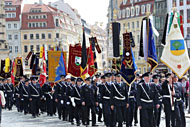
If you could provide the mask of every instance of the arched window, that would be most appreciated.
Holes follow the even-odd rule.
[[[133,7],[131,7],[131,17],[134,17],[135,15],[135,8]]]
[[[145,14],[145,9],[146,9],[145,5],[142,5],[141,8],[141,14]]]

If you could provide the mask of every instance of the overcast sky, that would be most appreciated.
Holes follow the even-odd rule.
[[[67,3],[72,7],[77,9],[79,13],[82,17],[84,19],[88,22],[88,23],[93,24],[97,21],[98,22],[103,22],[104,24],[104,26],[106,26],[107,20],[107,15],[108,11],[107,13],[109,2],[109,0],[64,0],[65,2],[66,3]],[[43,0],[43,3],[54,2],[58,0],[56,0]],[[38,0],[26,0],[29,2],[27,3],[32,3],[40,1]]]

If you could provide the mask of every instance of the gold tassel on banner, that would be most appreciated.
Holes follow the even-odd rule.
[[[10,59],[8,58],[6,58],[5,63],[5,73],[8,73],[9,71],[10,63]]]

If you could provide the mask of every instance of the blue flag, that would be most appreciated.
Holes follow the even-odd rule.
[[[148,46],[148,54],[147,61],[151,66],[151,71],[155,69],[158,65],[157,54],[155,45],[154,40],[153,32],[152,27],[152,25],[149,19],[149,31]]]
[[[135,58],[131,47],[132,61],[132,66],[130,68],[126,66],[125,57],[125,51],[123,51],[124,53],[123,52],[123,57],[121,65],[121,72],[120,70],[121,75],[126,83],[128,84],[126,85],[131,85],[135,80],[136,79],[135,74],[135,73],[137,70],[137,66],[135,62]]]
[[[59,63],[56,69],[56,74],[55,81],[58,81],[62,78],[59,76],[63,75],[66,75],[66,71],[65,64],[63,57],[63,53],[62,52],[59,60]]]

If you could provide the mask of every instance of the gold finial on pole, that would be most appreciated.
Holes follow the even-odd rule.
[[[113,12],[113,20],[116,21],[117,19],[117,11],[118,13],[117,9],[114,9]]]
[[[149,17],[151,14],[151,12],[149,11],[146,12],[146,17]]]
[[[127,34],[128,31],[128,26],[125,26],[125,30]]]
[[[176,3],[173,3],[173,7],[172,10],[173,12],[177,12]]]

